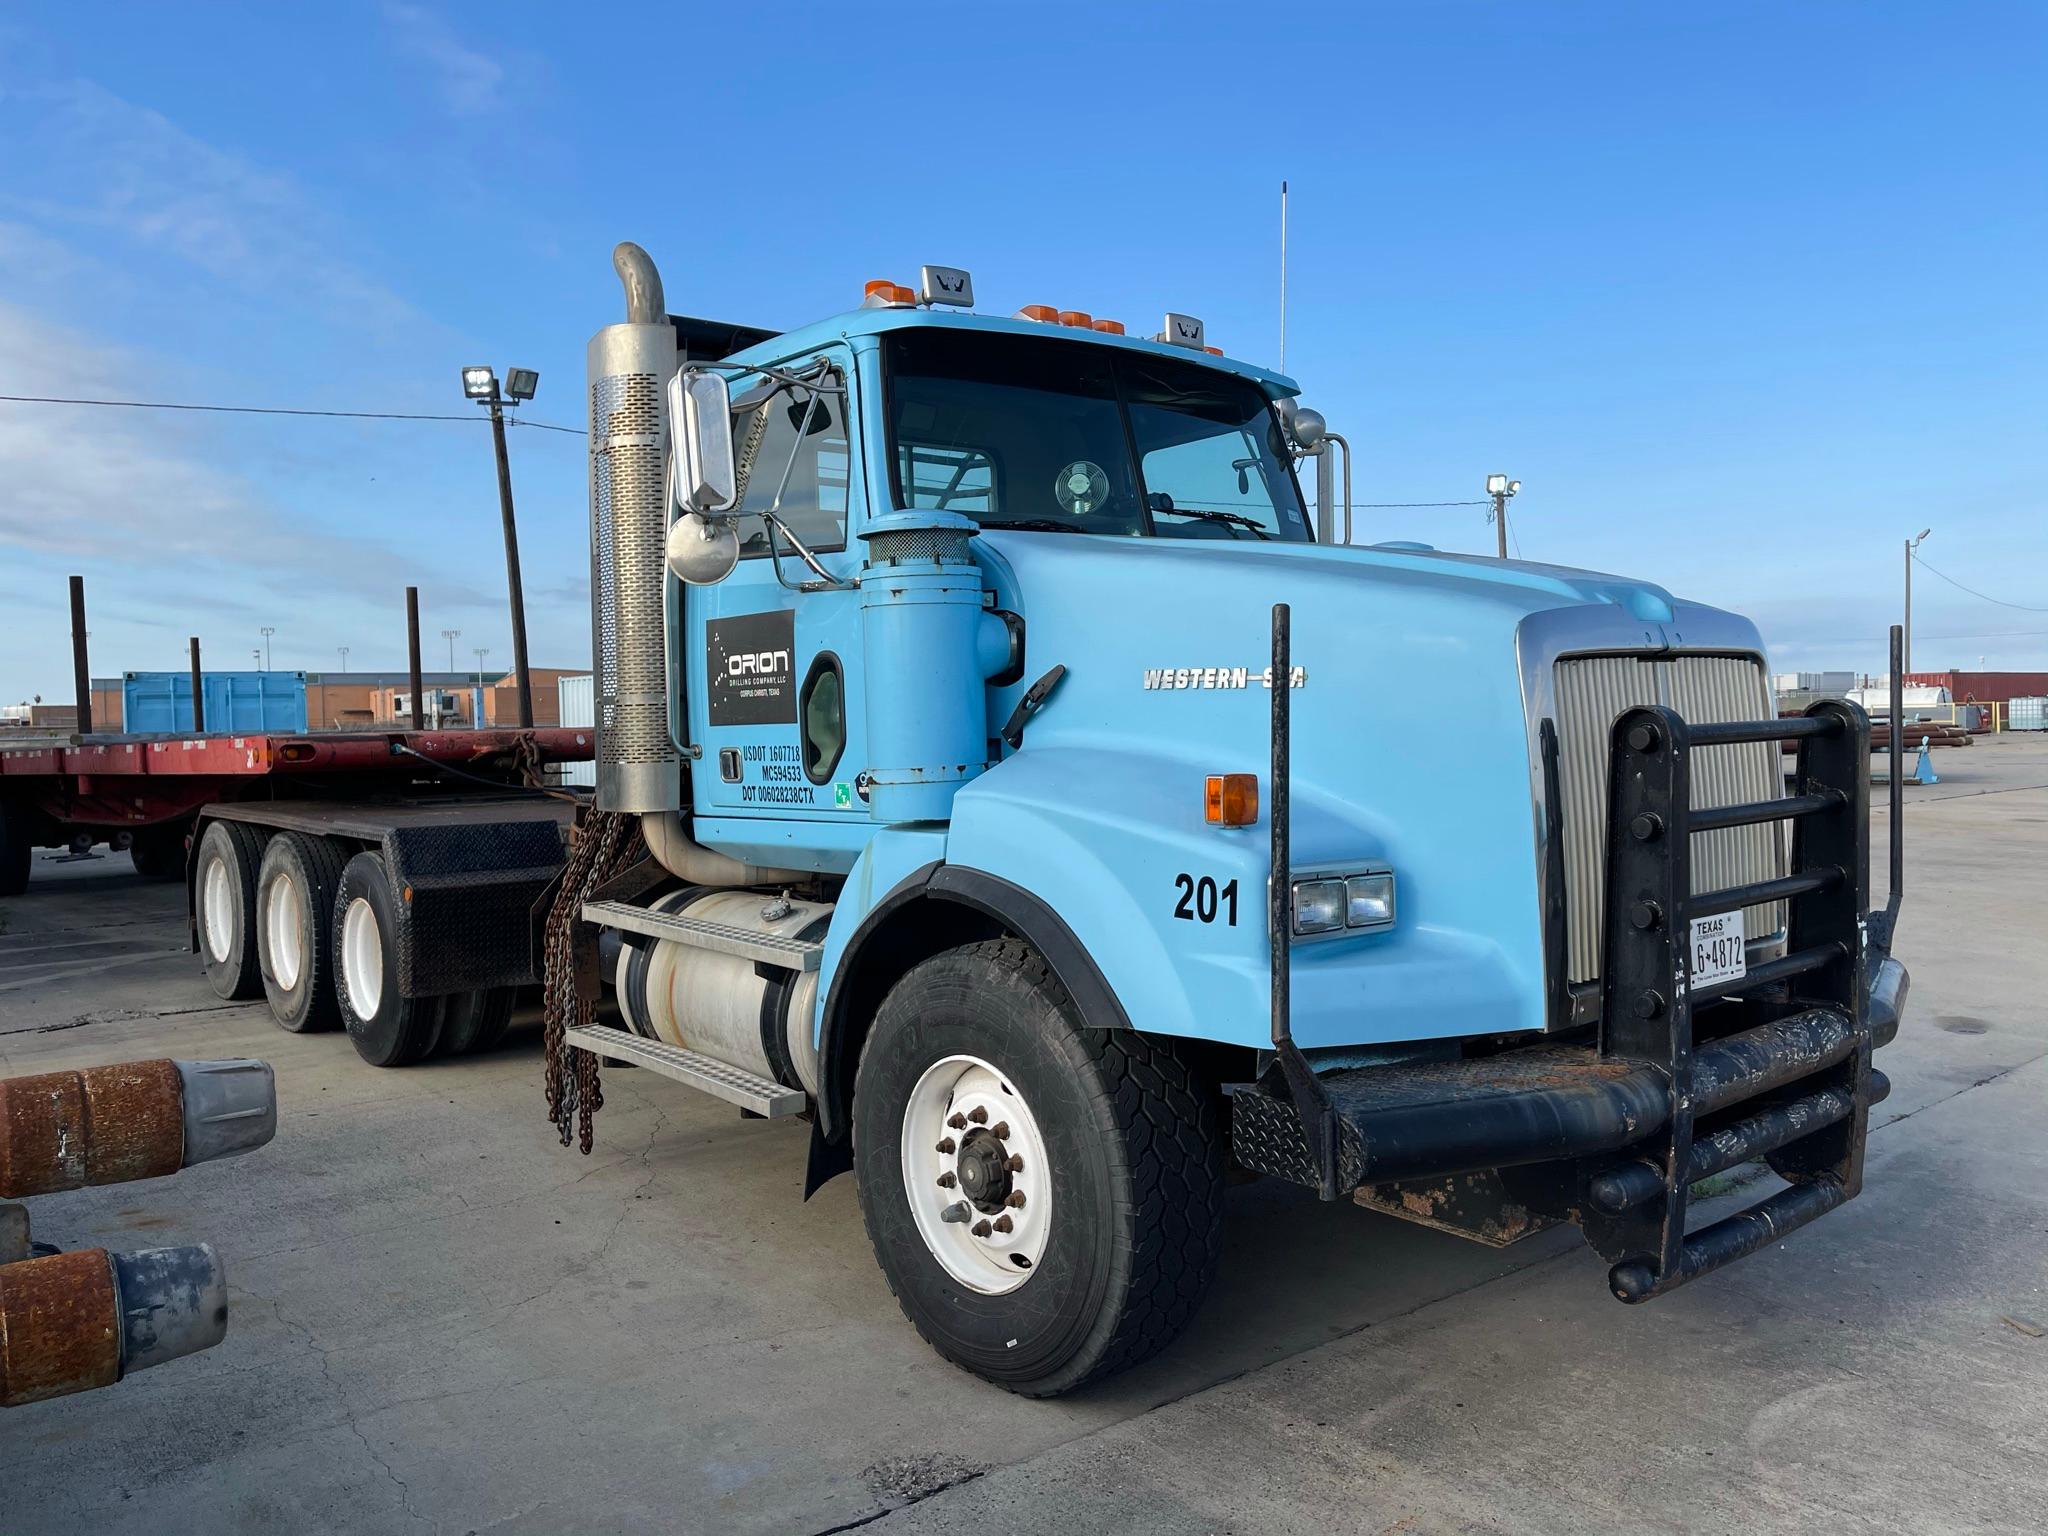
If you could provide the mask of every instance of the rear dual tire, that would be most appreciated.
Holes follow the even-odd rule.
[[[332,923],[336,895],[347,854],[332,840],[282,831],[271,838],[263,853],[256,884],[255,918],[259,971],[272,1014],[279,1026],[295,1034],[332,1030],[340,1019],[331,975]]]
[[[359,1054],[373,1066],[388,1067],[408,1066],[429,1056],[439,1043],[445,999],[438,997],[407,997],[400,992],[398,956],[399,911],[382,856],[366,851],[351,858],[341,873],[333,908],[332,931],[336,999],[343,1022]]]
[[[209,983],[220,998],[232,1001],[253,999],[263,993],[255,933],[256,887],[264,849],[264,835],[256,828],[238,821],[211,821],[201,836],[193,870],[193,903],[202,962]]]

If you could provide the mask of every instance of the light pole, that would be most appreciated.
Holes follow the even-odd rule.
[[[337,649],[341,659],[341,670],[345,675],[348,670],[348,659],[350,647],[340,645]]]
[[[531,399],[537,388],[537,371],[509,367],[501,394],[498,378],[489,367],[467,367],[462,370],[464,395],[489,408],[493,431],[506,555],[519,726],[526,729],[533,725],[531,687],[523,609],[523,594],[505,433],[504,408]]]
[[[271,670],[271,638],[275,632],[275,626],[261,626],[260,632],[264,638],[263,655],[263,670]]]
[[[449,652],[449,671],[454,671],[456,666],[454,641],[463,633],[458,629],[445,629],[440,632],[442,637],[448,642]]]
[[[1493,501],[1493,520],[1496,526],[1498,558],[1504,561],[1508,559],[1509,541],[1507,522],[1507,501],[1519,492],[1521,482],[1502,474],[1492,474],[1487,477],[1485,489]]]
[[[1931,528],[1922,530],[1918,536],[1904,542],[1904,610],[1902,631],[1901,662],[1902,677],[1911,671],[1911,625],[1912,621],[1911,600],[1912,579],[1911,570],[1917,548],[1931,534]]]
[[[479,647],[474,650],[477,661],[477,679],[473,728],[480,729],[484,728],[484,659],[489,653],[489,647]]]

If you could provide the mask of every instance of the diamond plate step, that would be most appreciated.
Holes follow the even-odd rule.
[[[603,926],[672,941],[692,947],[733,955],[758,963],[794,971],[817,971],[824,946],[820,941],[778,937],[711,921],[657,912],[615,901],[586,902],[582,910],[583,920]]]
[[[702,1054],[606,1026],[565,1030],[566,1043],[603,1056],[627,1060],[766,1118],[795,1115],[807,1106],[807,1094]]]

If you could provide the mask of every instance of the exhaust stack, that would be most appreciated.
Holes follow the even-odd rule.
[[[588,345],[593,643],[598,810],[637,813],[675,810],[681,806],[681,762],[670,729],[666,664],[664,547],[668,519],[665,402],[667,384],[678,363],[675,333],[668,320],[660,276],[648,254],[628,241],[614,248],[613,261],[625,291],[627,320],[601,329]]]

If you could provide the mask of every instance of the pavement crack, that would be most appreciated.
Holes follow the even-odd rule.
[[[1886,1129],[1910,1119],[1927,1110],[1948,1102],[1964,1094],[2000,1080],[2013,1073],[2047,1059],[2048,1052],[2044,1052],[1990,1073],[1926,1103],[1894,1116],[1873,1127],[1873,1131]]]

